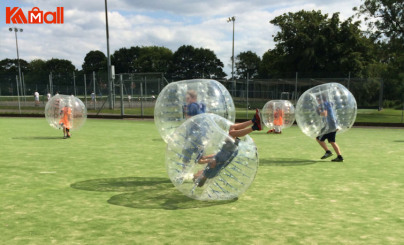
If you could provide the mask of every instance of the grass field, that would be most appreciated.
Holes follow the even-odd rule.
[[[62,140],[62,132],[49,127],[44,119],[0,118],[0,144],[1,148],[0,169],[0,244],[206,244],[210,243],[227,244],[404,244],[404,129],[372,128],[354,128],[346,133],[336,136],[346,162],[338,163],[318,159],[323,153],[315,141],[302,134],[297,127],[288,128],[280,135],[268,135],[263,132],[256,132],[251,134],[258,147],[260,166],[255,180],[249,189],[237,200],[225,202],[200,202],[185,197],[173,187],[166,173],[164,161],[165,144],[160,138],[152,121],[116,120],[103,120],[89,119],[80,131],[74,132],[71,139]]]

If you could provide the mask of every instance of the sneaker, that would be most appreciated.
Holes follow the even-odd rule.
[[[274,133],[274,131],[275,130],[271,129],[267,131],[267,134],[272,133]]]
[[[261,131],[263,127],[262,117],[260,112],[257,108],[256,110],[255,119],[255,123],[254,123],[258,128],[259,131]]]
[[[63,139],[67,139],[66,135],[65,137],[64,135]]]
[[[332,152],[329,151],[325,153],[321,158],[321,159],[325,159],[333,155]]]
[[[343,157],[342,156],[338,156],[337,158],[330,160],[333,162],[343,162]]]

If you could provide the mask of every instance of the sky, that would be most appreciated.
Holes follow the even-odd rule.
[[[273,37],[280,30],[268,22],[274,18],[285,13],[303,10],[320,10],[323,14],[328,13],[330,17],[334,12],[339,12],[341,21],[354,15],[352,8],[361,6],[361,0],[290,0],[286,1],[272,0],[164,0],[108,0],[108,11],[110,54],[123,47],[140,46],[160,46],[168,48],[174,52],[182,45],[191,45],[197,48],[211,49],[224,64],[224,71],[230,76],[231,66],[233,23],[226,20],[230,17],[235,16],[234,29],[234,53],[236,57],[241,52],[252,51],[261,57],[269,49],[275,48]],[[99,50],[107,54],[105,23],[105,1],[99,0],[0,0],[0,60],[7,58],[17,58],[15,34],[9,31],[10,27],[22,28],[24,32],[17,32],[20,58],[29,61],[36,59],[47,60],[53,58],[65,59],[70,60],[77,69],[81,70],[85,55],[92,50]],[[6,24],[6,7],[20,7],[26,16],[31,9],[36,7],[45,12],[55,12],[57,7],[64,7],[64,24]]]

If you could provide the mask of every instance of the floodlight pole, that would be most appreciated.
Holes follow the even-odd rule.
[[[232,46],[232,75],[233,91],[233,95],[235,95],[236,91],[236,85],[234,77],[234,37],[235,21],[235,16],[233,16],[228,18],[227,22],[232,22],[233,24],[233,29]]]
[[[18,44],[18,40],[17,33],[18,31],[23,32],[23,29],[13,28],[9,28],[10,33],[11,32],[14,31],[15,35],[16,45],[17,57],[18,65],[19,75],[20,91],[22,87],[22,79],[20,63],[19,54]],[[21,93],[22,95],[22,92]]]
[[[108,80],[108,86],[109,98],[108,96],[109,104],[109,109],[113,109],[112,98],[112,81],[111,66],[111,62],[109,44],[109,34],[108,19],[108,15],[107,0],[105,0],[105,9],[106,27],[106,33],[107,51],[107,62]]]

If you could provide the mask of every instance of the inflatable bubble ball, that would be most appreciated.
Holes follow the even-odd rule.
[[[295,109],[293,105],[290,101],[286,100],[271,100],[266,103],[261,111],[262,119],[266,127],[267,127],[271,130],[275,130],[275,132],[281,132],[282,129],[288,128],[292,126],[294,122],[295,118]]]
[[[296,105],[296,121],[303,133],[310,137],[314,138],[332,132],[343,133],[351,128],[356,118],[357,110],[357,104],[355,99],[351,92],[344,86],[338,83],[326,83],[328,84],[319,85],[304,92],[299,99]]]
[[[76,97],[72,96],[64,95],[55,95],[48,101],[45,107],[45,116],[47,121],[51,127],[58,129],[62,128],[61,124],[63,123],[68,128],[72,130],[76,130],[83,126],[86,120],[87,116],[87,110],[85,106],[81,100]]]
[[[168,141],[166,152],[166,165],[169,177],[177,189],[187,196],[191,198],[204,201],[219,200],[229,200],[234,199],[246,191],[253,181],[256,175],[258,167],[258,155],[256,146],[253,141],[248,135],[240,139],[234,139],[228,135],[230,127],[233,123],[225,118],[209,113],[204,113],[191,118],[178,127]]]
[[[182,124],[186,119],[201,113],[212,113],[223,117],[233,122],[235,121],[235,106],[232,97],[226,88],[220,83],[214,80],[206,79],[194,79],[192,80],[186,80],[170,83],[161,91],[155,103],[154,118],[155,124],[162,138],[166,142],[178,126]]]

